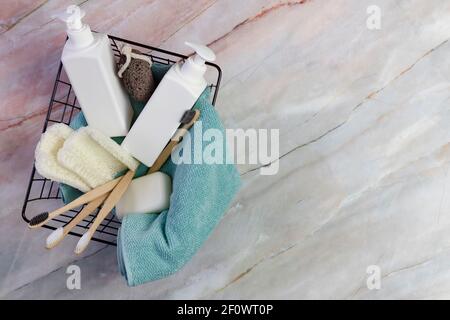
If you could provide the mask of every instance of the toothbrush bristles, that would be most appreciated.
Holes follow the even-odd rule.
[[[195,114],[195,110],[187,110],[183,115],[181,120],[180,123],[184,125],[184,124],[188,124],[193,118]]]
[[[88,244],[90,240],[90,236],[89,231],[84,234],[83,235],[79,240],[77,244],[75,249],[75,253],[78,254],[82,253]]]
[[[31,226],[35,226],[43,222],[48,218],[49,214],[48,212],[44,212],[42,213],[37,215],[30,220],[29,225]]]
[[[64,235],[64,231],[63,227],[60,227],[55,230],[47,237],[46,242],[46,246],[48,249],[52,248],[62,239]]]

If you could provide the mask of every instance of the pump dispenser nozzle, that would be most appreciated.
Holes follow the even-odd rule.
[[[93,40],[93,36],[89,26],[82,23],[82,19],[85,15],[85,11],[76,5],[69,5],[65,11],[51,16],[60,20],[66,23],[67,28],[67,32],[69,36],[69,39],[72,45],[79,47],[83,47],[89,45]]]
[[[53,18],[57,18],[66,23],[68,31],[69,30],[79,30],[83,27],[82,20],[82,19],[85,15],[85,11],[83,10],[79,7],[75,5],[71,5],[69,6],[68,6],[65,12],[62,12],[54,15]]]
[[[195,57],[194,58],[194,62],[198,64],[204,64],[205,61],[213,62],[216,58],[215,54],[211,49],[206,46],[189,42],[185,42],[185,44],[193,49],[196,53]]]
[[[181,72],[184,77],[196,82],[205,81],[203,76],[206,71],[205,61],[211,62],[216,59],[215,53],[211,49],[206,46],[189,42],[185,42],[186,45],[190,47],[194,50],[196,54],[192,57],[190,57],[186,60],[181,68]]]

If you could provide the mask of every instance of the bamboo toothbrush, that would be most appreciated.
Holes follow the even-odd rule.
[[[75,249],[75,254],[80,254],[85,250],[97,228],[111,210],[120,199],[123,194],[126,190],[134,175],[134,172],[128,171],[127,173],[110,194],[94,222],[86,233],[79,240]],[[147,175],[158,171],[167,160],[173,149],[180,141],[189,128],[191,128],[198,119],[200,115],[200,111],[196,110],[188,110],[183,116],[181,120],[182,125],[175,133],[171,140],[158,157],[152,167],[148,170]],[[129,173],[131,176],[126,177]]]
[[[67,211],[75,208],[88,202],[92,201],[110,191],[114,189],[121,179],[123,177],[119,177],[102,185],[88,192],[66,205],[58,209],[51,212],[44,212],[36,216],[31,219],[28,226],[31,228],[36,228],[41,226],[50,220]]]
[[[108,196],[93,223],[86,233],[81,237],[77,244],[75,251],[76,254],[81,254],[85,249],[89,243],[95,231],[100,224],[106,217],[120,199],[123,194],[126,190],[128,186],[131,182],[135,172],[130,169],[121,179],[115,188],[111,192]]]
[[[103,203],[107,197],[109,193],[103,195],[88,203],[68,224],[63,227],[60,227],[55,230],[47,237],[46,242],[46,248],[51,249],[60,243],[64,238],[74,227]]]
[[[167,160],[175,146],[178,144],[184,135],[193,125],[198,119],[200,115],[200,110],[188,110],[183,116],[180,122],[182,124],[179,129],[175,132],[173,136],[169,142],[158,157],[151,168],[147,171],[147,175],[158,171]]]

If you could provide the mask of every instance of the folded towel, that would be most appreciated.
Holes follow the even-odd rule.
[[[240,178],[235,166],[230,164],[180,164],[176,165],[169,159],[160,170],[172,177],[173,185],[173,190],[170,201],[170,208],[158,214],[142,214],[130,215],[123,218],[117,241],[117,250],[119,269],[127,280],[128,285],[133,286],[165,277],[175,272],[188,262],[197,251],[220,220],[240,186]],[[194,109],[200,110],[203,131],[212,128],[220,130],[225,136],[223,127],[217,114],[209,101],[209,88],[202,95],[194,105]],[[155,80],[159,81],[166,69],[154,64],[152,68]],[[144,174],[147,168],[142,165],[137,169],[136,177]],[[133,102],[134,111],[143,106]],[[75,124],[82,124],[84,120],[76,119]],[[181,143],[188,143],[190,139],[186,139]],[[191,148],[191,159],[193,159],[193,148]],[[203,148],[209,143],[203,142]],[[191,128],[191,134],[196,128]]]

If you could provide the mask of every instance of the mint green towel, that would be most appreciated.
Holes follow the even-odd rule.
[[[133,286],[166,277],[174,273],[187,263],[198,250],[220,220],[240,186],[240,175],[233,164],[182,164],[176,165],[169,159],[160,170],[171,176],[173,183],[169,209],[159,214],[137,214],[124,217],[119,232],[117,244],[117,253],[120,272],[124,275],[127,280],[128,285]],[[218,115],[209,101],[209,90],[207,89],[194,105],[194,109],[200,110],[201,114],[200,118],[203,132],[212,128],[220,130],[225,138],[225,133]],[[73,198],[75,189],[65,186],[61,186],[65,201],[69,201]],[[153,66],[153,74],[158,82],[168,67],[157,67]],[[72,124],[73,127],[85,125],[85,121],[79,115]],[[148,169],[142,164],[138,170],[136,176],[142,175]],[[134,109],[139,113],[142,109],[142,105],[133,102]],[[193,160],[194,148],[186,148],[182,151],[190,151]],[[193,127],[190,131],[192,140],[195,140]],[[210,142],[203,140],[203,150]],[[185,139],[182,143],[188,143],[189,139]],[[198,121],[196,126],[201,125]],[[226,146],[224,141],[224,151]]]
[[[197,251],[220,220],[238,189],[240,182],[240,177],[234,165],[220,164],[180,164],[175,166],[170,159],[160,170],[172,176],[173,190],[170,200],[170,208],[160,214],[147,214],[131,215],[124,217],[119,233],[118,250],[118,259],[121,272],[126,278],[129,285],[133,286],[165,277],[179,270]],[[206,98],[202,96],[193,107],[200,110],[203,129],[215,128],[224,133],[223,127],[214,109]],[[203,148],[209,143],[203,141]],[[191,159],[193,159],[193,150],[191,150]],[[188,142],[187,138],[184,143]]]

